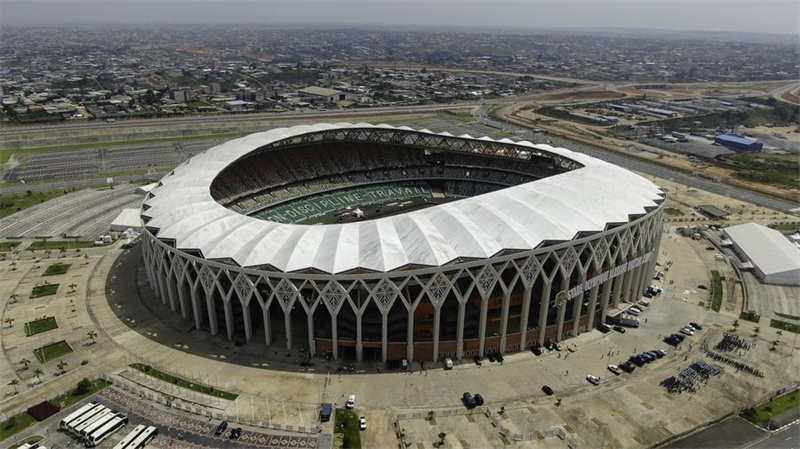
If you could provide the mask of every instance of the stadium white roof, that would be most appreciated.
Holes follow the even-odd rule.
[[[795,271],[800,272],[800,250],[778,231],[756,223],[747,223],[726,228],[723,230],[759,270],[766,276]]]
[[[582,231],[603,231],[608,223],[628,222],[629,215],[646,213],[645,207],[655,206],[663,194],[659,187],[642,177],[622,168],[567,149],[521,142],[517,145],[557,154],[581,163],[583,167],[546,178],[473,197],[403,214],[360,222],[318,226],[275,223],[240,214],[221,205],[211,197],[210,187],[217,174],[236,160],[259,148],[277,141],[308,133],[343,128],[377,128],[416,131],[410,128],[381,125],[341,123],[307,125],[275,129],[226,142],[192,158],[161,180],[162,185],[152,190],[142,216],[150,218],[147,227],[159,229],[157,238],[174,240],[177,249],[199,249],[206,259],[230,258],[243,267],[270,265],[285,272],[313,269],[332,274],[358,269],[386,272],[409,265],[440,266],[460,258],[489,258],[507,249],[530,250],[547,241],[569,241]],[[466,135],[457,138],[475,139]]]

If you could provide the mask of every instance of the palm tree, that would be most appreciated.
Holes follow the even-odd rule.
[[[12,303],[16,303],[19,297],[19,294],[15,293],[12,293],[9,297],[9,302]]]
[[[87,262],[89,258],[89,255],[88,254],[84,254],[84,258]]]
[[[68,363],[64,361],[60,361],[57,366],[59,370],[62,374],[65,372],[65,368],[68,364]]]
[[[14,326],[13,325],[14,318],[8,317],[3,321],[8,325],[9,328]]]
[[[61,258],[65,257],[66,249],[62,247],[63,248],[59,248],[59,253],[61,254],[60,258]]]
[[[737,318],[733,323],[734,330],[738,329],[738,328],[740,324],[739,325],[739,321]]]
[[[68,287],[70,288],[70,293],[74,293],[77,286],[78,285],[74,283],[70,283]]]
[[[760,332],[760,327],[758,326],[757,325],[754,329],[754,335],[756,335],[757,336]]]
[[[41,382],[41,376],[44,374],[41,368],[36,368],[33,372],[39,382],[40,384]]]
[[[47,259],[49,259],[51,254],[52,254],[52,251],[49,249],[48,248],[45,252],[45,255]]]
[[[8,385],[13,387],[14,389],[14,393],[15,395],[18,394],[17,385],[19,384],[19,380],[15,378],[8,383]]]
[[[442,432],[438,434],[439,439],[439,443],[438,446],[440,447],[444,445],[445,437],[446,439],[447,434],[443,432]]]
[[[26,370],[29,368],[29,364],[32,362],[30,360],[26,358],[22,358],[19,363],[23,365],[24,368],[22,369]]]
[[[97,337],[97,332],[93,330],[89,330],[91,331],[87,332],[87,336],[92,340],[92,344],[94,344]]]
[[[6,258],[7,257],[5,252],[0,252],[0,260],[1,258],[4,262]]]

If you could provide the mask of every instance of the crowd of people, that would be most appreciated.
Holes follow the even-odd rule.
[[[717,351],[727,352],[736,351],[746,351],[752,348],[752,344],[747,342],[742,338],[737,335],[730,333],[725,333],[722,339],[717,344],[714,348]]]
[[[759,377],[763,377],[764,375],[762,371],[752,366],[740,361],[731,358],[725,355],[717,353],[711,350],[706,350],[707,355],[714,360],[722,362],[736,368],[738,373],[738,371],[743,371],[749,374]]]
[[[710,377],[720,375],[724,372],[723,368],[708,363],[702,360],[697,360],[681,371],[678,376],[671,376],[660,383],[671,394],[681,394],[686,391],[691,394],[695,393],[701,384],[707,384]]]

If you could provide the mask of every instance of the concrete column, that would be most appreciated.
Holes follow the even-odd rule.
[[[543,345],[545,340],[545,332],[547,325],[547,314],[549,305],[551,286],[550,282],[546,281],[543,286],[540,304],[539,313],[539,346]]]
[[[245,337],[246,343],[250,341],[252,337],[252,330],[251,313],[248,305],[242,304],[242,311],[244,326],[245,333]]]
[[[488,298],[481,298],[480,312],[479,327],[479,354],[482,358],[484,356],[485,342],[486,327],[487,323],[488,305]]]
[[[194,319],[196,329],[200,330],[202,326],[202,317],[200,304],[199,291],[199,286],[191,286],[190,289]]]
[[[622,297],[622,301],[630,302],[631,298],[631,288],[634,275],[635,269],[630,269],[625,272],[623,284]]]
[[[530,309],[531,292],[531,288],[525,288],[524,292],[522,308],[522,313],[520,319],[520,350],[525,350],[526,346],[527,329],[528,321],[528,317]]]
[[[332,330],[332,348],[333,356],[334,360],[338,360],[338,351],[337,318],[338,314],[331,314]]]
[[[434,362],[438,361],[438,351],[440,332],[440,317],[441,313],[440,311],[440,307],[436,306],[434,310],[434,315],[433,350],[433,360]]]
[[[227,337],[229,341],[232,341],[234,328],[234,323],[232,310],[232,306],[229,299],[227,302],[223,298],[224,311]]]
[[[501,327],[500,352],[504,354],[506,351],[508,320],[510,299],[511,293],[511,289],[503,293],[503,300],[501,312]]]
[[[363,348],[362,325],[362,317],[360,313],[356,312],[356,323],[357,327],[356,332],[356,358],[359,362],[363,361]]]
[[[262,315],[264,327],[265,337],[265,345],[270,347],[271,343],[271,320],[269,307],[265,303],[262,309]]]
[[[582,311],[583,303],[584,293],[580,293],[582,294],[572,299],[576,302],[573,308],[573,325],[572,336],[578,336],[580,332],[580,319]],[[581,276],[579,281],[582,286],[586,281],[587,275],[586,271],[581,274]]]
[[[388,359],[388,309],[386,313],[382,314],[382,362],[386,363]]]
[[[292,332],[291,313],[291,309],[287,310],[289,311],[284,311],[284,317],[285,327],[287,346],[287,350],[292,350]]]
[[[465,315],[465,302],[459,301],[458,310],[457,338],[457,357],[460,361],[463,357],[463,351],[464,353],[463,344],[464,327]]]
[[[413,332],[414,322],[414,314],[416,307],[413,303],[408,310],[407,321],[407,359],[410,364],[413,360],[414,354],[414,336]]]
[[[600,322],[604,324],[606,320],[609,301],[612,290],[612,286],[613,280],[609,279],[603,284],[601,296],[601,301],[600,305],[601,315]]]
[[[566,301],[558,308],[557,323],[557,329],[556,342],[560,342],[562,339],[563,328],[565,320],[566,309],[568,300]],[[561,291],[567,291],[569,286],[569,279],[564,279],[561,284]]]
[[[178,309],[178,301],[177,294],[175,291],[176,285],[174,279],[171,275],[167,275],[165,279],[165,283],[167,287],[167,291],[169,299],[170,308],[173,313]]]
[[[210,292],[206,292],[203,288],[202,292],[205,294],[211,332],[212,335],[216,335],[218,332],[218,322],[216,310],[214,302],[214,291]]]
[[[596,313],[598,293],[601,285],[595,285],[590,292],[589,303],[588,308],[589,306],[589,318],[587,326],[590,330],[593,326],[595,313]]]
[[[162,304],[167,304],[167,296],[163,271],[164,270],[158,269],[156,276],[157,282],[157,286],[156,290],[157,294],[156,296],[161,299]]]
[[[307,313],[307,320],[308,338],[309,352],[312,357],[316,354],[316,350],[314,342],[313,312],[310,309]]]
[[[642,275],[644,271],[644,264],[643,264],[636,268],[636,273],[634,277],[634,280],[632,284],[632,291],[631,296],[633,302],[637,302],[641,297],[641,281]]]
[[[188,317],[188,306],[186,302],[187,300],[185,296],[184,289],[184,285],[185,279],[183,279],[177,283],[178,296],[179,304],[181,312],[182,318],[185,319]]]
[[[618,276],[613,279],[613,287],[611,301],[611,307],[617,307],[619,303],[623,284],[623,278],[624,274]]]

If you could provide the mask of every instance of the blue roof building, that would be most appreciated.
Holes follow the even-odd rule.
[[[715,143],[719,144],[735,151],[756,152],[760,152],[763,147],[763,143],[759,142],[739,136],[731,134],[721,134],[715,137]]]

